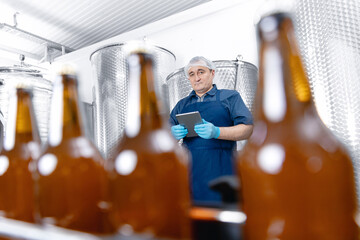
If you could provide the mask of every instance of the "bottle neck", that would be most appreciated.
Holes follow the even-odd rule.
[[[306,76],[301,60],[300,53],[295,38],[293,26],[290,18],[282,14],[278,14],[263,19],[259,24],[259,34],[261,46],[260,51],[260,68],[258,92],[256,101],[258,105],[257,109],[256,118],[265,121],[276,124],[284,121],[288,122],[298,119],[300,115],[305,114],[309,109],[314,107],[311,96],[310,88]]]
[[[28,89],[19,88],[11,94],[9,104],[8,117],[6,131],[5,136],[4,147],[6,150],[10,150],[14,148],[17,144],[20,144],[32,142],[36,142],[40,144],[40,139],[36,123],[35,116],[31,99],[32,99],[32,92]]]
[[[50,145],[56,146],[62,141],[66,139],[77,137],[83,135],[81,124],[81,116],[79,107],[78,103],[77,82],[76,77],[72,75],[61,75],[54,83],[52,102],[51,109],[50,121],[49,136],[49,141]]]
[[[77,82],[74,76],[63,75],[63,80],[64,89],[63,94],[63,128],[62,130],[64,138],[75,137],[82,135],[81,122],[81,116],[78,103]]]
[[[141,132],[154,130],[162,127],[162,121],[159,113],[154,85],[153,61],[150,54],[142,53],[131,54],[128,58],[129,70],[129,85],[127,117],[125,132],[128,137],[133,137],[137,135]]]

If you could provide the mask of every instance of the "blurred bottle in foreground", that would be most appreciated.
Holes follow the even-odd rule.
[[[34,222],[34,215],[33,217],[34,206],[33,183],[32,178],[31,167],[33,163],[40,156],[40,139],[37,127],[32,101],[32,93],[31,89],[20,87],[10,93],[10,97],[4,144],[0,154],[0,212],[2,216],[28,222]]]
[[[111,232],[111,228],[107,223],[107,217],[106,187],[106,175],[104,167],[104,161],[95,147],[83,134],[82,116],[80,112],[77,87],[77,79],[73,69],[64,68],[59,76],[55,79],[51,107],[49,133],[49,145],[37,162],[35,178],[36,182],[36,189],[37,211],[36,220],[44,224],[51,224],[70,229],[98,234],[103,234]]]
[[[282,13],[277,13],[262,18],[258,25],[258,30],[260,41],[260,76],[256,98],[255,123],[253,135],[237,160],[238,171],[242,186],[243,208],[248,217],[245,226],[245,239],[249,240],[278,239],[339,240],[358,239],[359,234],[356,222],[357,212],[353,166],[349,156],[343,147],[323,124],[318,115],[311,97],[311,93],[301,60],[295,37],[292,21],[288,14]]]
[[[165,128],[158,110],[157,99],[154,88],[154,62],[152,54],[148,52],[149,48],[135,49],[128,45],[130,53],[127,59],[129,70],[128,112],[125,129],[125,135],[119,146],[117,156],[109,161],[107,167],[109,177],[112,208],[112,220],[122,235],[130,235],[134,233],[141,233],[155,238],[176,239],[190,239],[190,222],[188,214],[190,203],[188,176],[187,156],[179,147],[171,135],[170,130]]]

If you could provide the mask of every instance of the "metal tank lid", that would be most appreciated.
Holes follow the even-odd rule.
[[[114,44],[105,45],[96,50],[92,53],[90,55],[89,60],[91,61],[94,54],[108,48],[115,47],[121,47],[127,44],[125,43],[112,43]],[[168,53],[173,56],[176,61],[176,57],[175,54],[168,50],[162,47],[156,45],[152,45],[152,47],[153,47],[164,52]]]
[[[38,70],[26,68],[25,67],[17,66],[7,67],[9,66],[2,66],[4,67],[0,67],[0,74],[19,73],[30,75],[36,77],[43,77],[42,73]]]
[[[241,56],[237,56],[236,60],[216,60],[212,61],[216,66],[217,67],[226,67],[225,65],[227,64],[232,67],[233,66],[236,64],[241,65],[241,67],[244,67],[258,71],[258,68],[253,64],[249,62],[243,61]],[[166,79],[166,82],[170,81],[175,75],[181,74],[181,72],[184,72],[184,67],[182,67],[169,74]],[[184,75],[185,77],[185,72]]]
[[[166,81],[168,81],[173,78],[173,76],[183,73],[185,77],[184,68],[183,66],[182,68],[180,68],[176,70],[172,73],[167,76]]]
[[[15,66],[0,66],[0,86],[3,86],[9,80],[15,80],[15,82],[21,82],[25,79],[27,79],[31,82],[30,85],[35,88],[44,89],[51,91],[52,89],[52,81],[48,79],[43,76],[44,72],[40,70],[23,66],[13,65]]]

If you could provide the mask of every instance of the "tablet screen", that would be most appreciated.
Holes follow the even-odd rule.
[[[202,123],[202,119],[200,113],[197,111],[193,112],[190,112],[181,114],[177,114],[176,117],[180,125],[184,125],[188,130],[188,135],[187,133],[186,137],[193,137],[198,136],[196,132],[194,131],[194,127],[196,124],[200,124]]]

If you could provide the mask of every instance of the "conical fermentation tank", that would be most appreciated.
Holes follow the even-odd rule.
[[[0,67],[0,111],[3,116],[2,121],[6,122],[0,125],[6,126],[6,123],[8,115],[9,93],[18,86],[22,86],[31,87],[33,94],[33,98],[32,98],[34,109],[35,114],[42,143],[43,144],[47,143],[48,129],[49,115],[50,107],[50,103],[52,95],[52,82],[44,78],[41,72],[37,70],[19,66],[13,67]]]
[[[115,149],[121,140],[125,126],[126,114],[128,103],[128,92],[129,79],[126,61],[126,53],[124,49],[124,44],[113,44],[99,49],[92,53],[90,58],[92,66],[95,83],[93,92],[94,102],[94,141],[99,150],[106,159],[112,157]],[[161,103],[163,104],[162,113],[165,117],[169,113],[168,100],[169,97],[166,82],[166,76],[175,69],[175,55],[169,51],[161,47],[153,46],[155,85],[155,90]]]
[[[360,2],[343,0],[334,1],[320,0],[298,0],[294,6],[295,25],[301,52],[305,65],[315,103],[318,111],[323,121],[332,131],[346,146],[352,156],[358,190],[358,199],[360,204],[360,98],[359,94],[360,90],[360,34],[359,20],[360,18]]]

